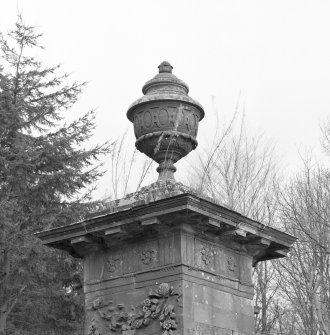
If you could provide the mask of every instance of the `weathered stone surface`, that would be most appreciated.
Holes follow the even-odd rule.
[[[254,306],[253,307],[252,265],[261,260],[284,256],[280,251],[287,251],[296,238],[279,231],[265,226],[197,195],[185,187],[173,184],[163,189],[156,183],[135,196],[131,195],[122,201],[118,201],[108,211],[92,215],[84,221],[37,234],[45,244],[68,251],[84,259],[84,287],[86,302],[86,335],[101,334],[178,334],[227,334],[248,335],[253,334]],[[160,297],[161,302],[156,314],[149,317],[148,306],[143,305],[145,299],[150,299],[150,291],[158,289],[161,284],[173,288],[169,297]]]
[[[121,334],[126,335],[252,335],[254,331],[254,318],[252,268],[257,262],[284,256],[294,242],[294,237],[247,218],[218,204],[214,201],[183,185],[174,181],[175,162],[186,155],[197,146],[198,123],[204,116],[204,111],[200,104],[188,96],[189,86],[172,74],[172,66],[166,61],[159,66],[159,74],[145,84],[143,88],[144,96],[130,106],[127,116],[134,124],[137,148],[159,163],[158,171],[160,175],[158,181],[134,193],[110,203],[107,210],[89,215],[84,221],[42,232],[36,234],[46,245],[65,250],[84,261],[84,285],[86,312],[85,335]]]
[[[143,88],[144,96],[133,103],[129,108],[127,114],[128,119],[134,124],[134,130],[136,138],[136,148],[158,163],[159,181],[174,180],[173,174],[176,170],[173,164],[197,147],[197,142],[196,138],[198,130],[199,121],[204,117],[204,110],[200,104],[188,96],[189,89],[187,84],[172,74],[172,66],[167,62],[162,62],[159,67],[159,73],[145,84]]]
[[[251,258],[240,252],[234,251],[210,241],[202,239],[198,236],[178,230],[163,237],[161,233],[151,239],[138,241],[128,241],[119,247],[88,255],[85,260],[85,287],[87,311],[89,326],[94,318],[94,325],[98,324],[101,332],[107,327],[108,322],[107,317],[100,317],[99,310],[92,306],[102,303],[102,313],[107,313],[108,306],[123,305],[122,312],[129,313],[132,305],[136,311],[141,309],[141,301],[147,297],[149,289],[163,283],[173,286],[173,296],[178,297],[171,303],[174,307],[176,316],[177,334],[187,333],[191,332],[191,325],[198,324],[209,325],[210,327],[235,331],[242,333],[248,329],[253,329],[253,307],[252,300],[253,294],[251,280],[249,284],[241,282],[241,267],[251,266]],[[146,334],[161,333],[156,319],[151,319],[149,328],[142,327],[135,330],[136,334]],[[114,327],[112,331],[119,331],[126,322],[118,321],[118,326]],[[230,258],[234,259],[235,264],[234,269],[227,265]]]

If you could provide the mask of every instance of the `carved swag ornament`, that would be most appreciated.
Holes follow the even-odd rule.
[[[136,330],[147,326],[155,320],[158,320],[163,335],[175,335],[177,327],[176,316],[173,303],[176,301],[173,298],[175,295],[178,302],[180,301],[180,294],[174,292],[173,287],[166,283],[162,283],[155,289],[151,289],[148,294],[147,298],[145,299],[136,307],[132,306],[130,312],[126,312],[124,304],[118,304],[115,308],[111,302],[104,304],[102,300],[96,299],[93,303],[92,310],[99,314],[100,318],[105,321],[110,331],[115,332],[120,332],[124,335],[134,335]],[[101,334],[95,322],[95,314],[90,325],[88,335],[104,335],[106,334]]]

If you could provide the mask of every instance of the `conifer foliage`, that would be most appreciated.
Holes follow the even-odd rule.
[[[95,116],[92,111],[69,124],[64,124],[64,115],[77,100],[85,84],[73,83],[67,85],[68,75],[57,75],[61,70],[59,66],[45,67],[32,55],[35,50],[40,50],[39,40],[40,36],[33,27],[26,26],[20,16],[13,30],[4,36],[0,35],[1,56],[0,71],[0,334],[74,334],[83,316],[81,298],[79,293],[80,271],[80,264],[68,256],[56,251],[43,247],[33,234],[37,231],[65,224],[79,219],[94,206],[85,190],[89,187],[101,176],[100,165],[95,163],[98,158],[112,149],[109,143],[83,150],[82,145],[92,136]]]

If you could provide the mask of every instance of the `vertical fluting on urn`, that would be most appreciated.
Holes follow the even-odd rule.
[[[145,84],[142,89],[144,96],[133,103],[129,108],[127,112],[128,119],[133,122],[136,139],[136,148],[154,160],[159,164],[157,171],[159,174],[158,181],[174,180],[175,163],[197,147],[197,142],[196,138],[198,130],[199,121],[204,117],[204,111],[201,105],[188,95],[189,89],[187,84],[171,73],[173,68],[169,62],[162,62],[158,67],[159,73]]]

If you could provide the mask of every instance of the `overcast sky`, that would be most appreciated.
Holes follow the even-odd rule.
[[[76,0],[58,0],[54,1],[36,0],[0,0],[0,31],[5,32],[12,28],[19,11],[27,24],[37,26],[43,34],[42,42],[46,47],[42,57],[49,65],[62,63],[65,71],[70,72],[73,80],[90,82],[74,110],[72,116],[80,115],[92,108],[97,108],[97,133],[94,141],[100,142],[118,137],[129,127],[131,135],[134,129],[126,118],[127,106],[142,95],[141,89],[144,83],[156,74],[159,63],[164,60],[170,61],[174,68],[173,73],[190,85],[190,96],[202,104],[207,115],[201,123],[198,138],[200,144],[210,142],[214,120],[214,109],[218,111],[220,121],[229,120],[234,111],[239,95],[241,110],[244,106],[248,126],[251,132],[258,131],[277,143],[277,151],[288,170],[294,170],[298,164],[299,158],[298,150],[312,149],[319,160],[323,159],[320,144],[320,123],[328,117],[330,108],[330,1],[280,0],[236,0],[195,1],[191,0],[161,1],[156,0],[122,1],[98,0],[94,1]],[[100,194],[106,191],[107,175],[100,185]]]

